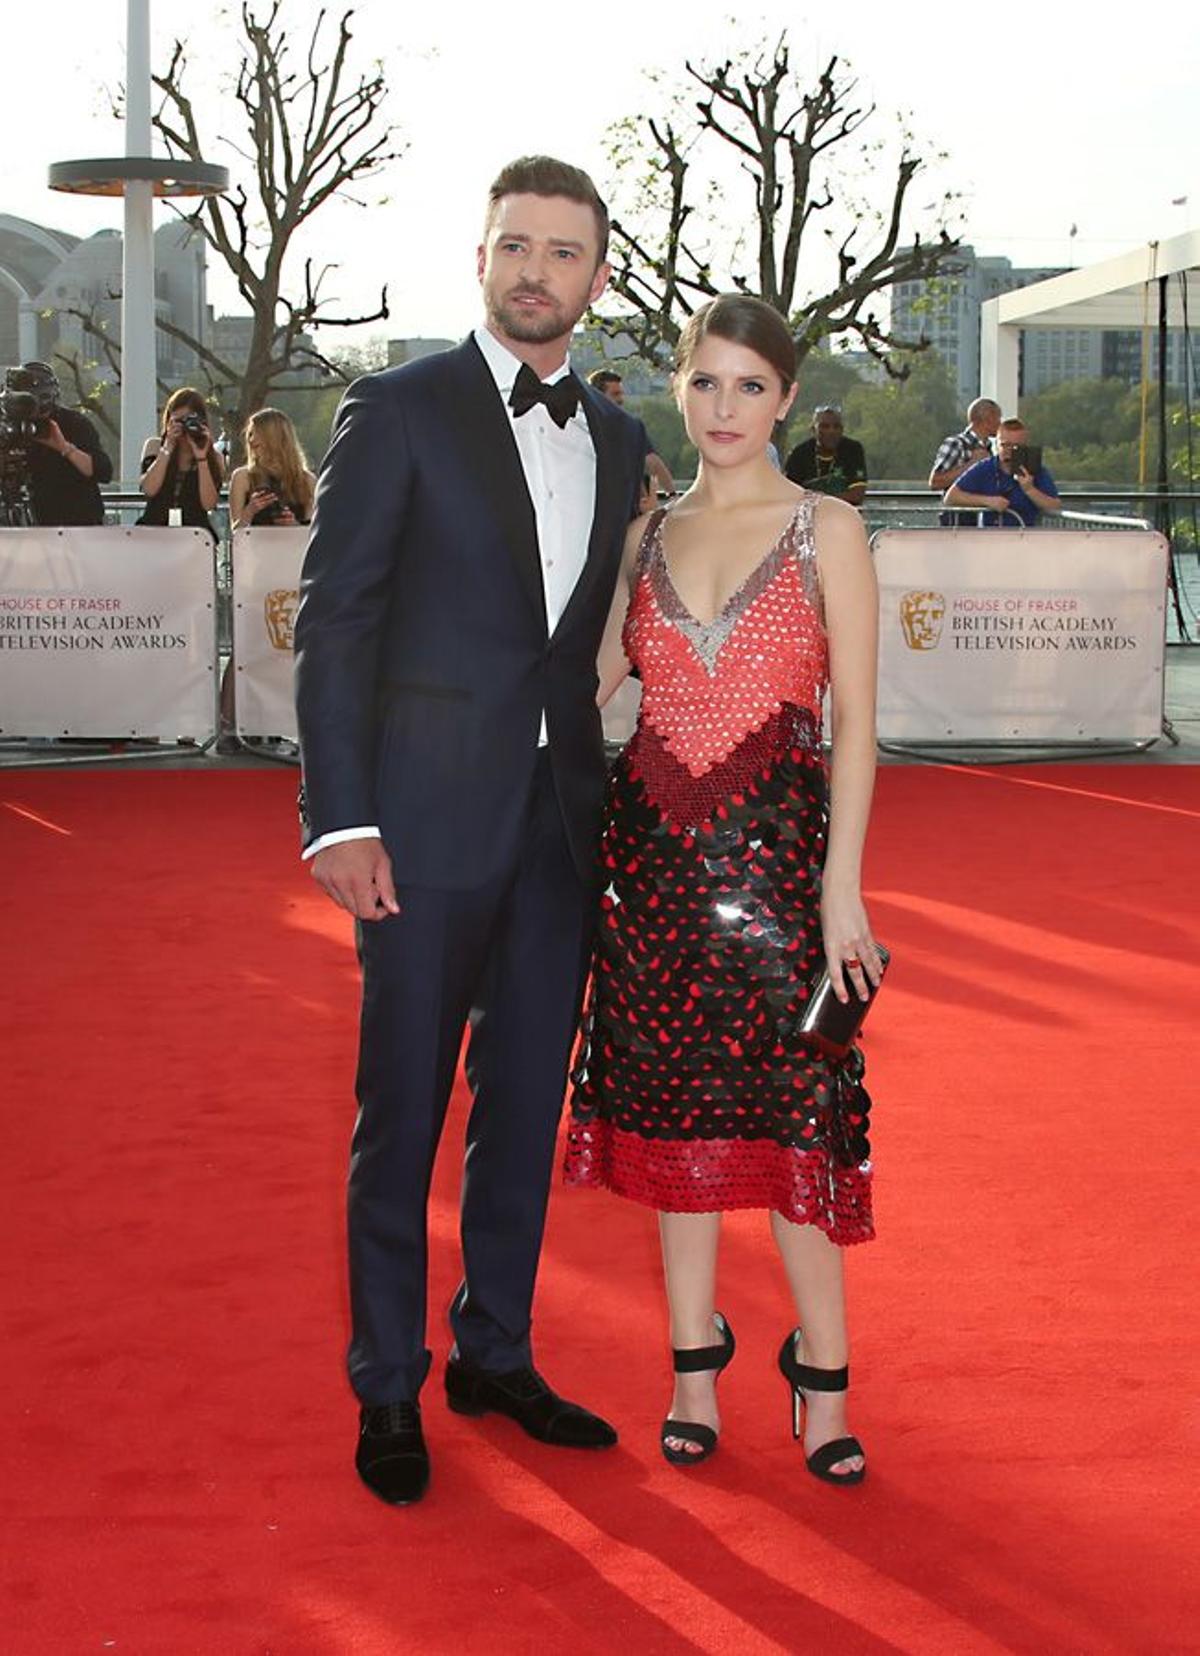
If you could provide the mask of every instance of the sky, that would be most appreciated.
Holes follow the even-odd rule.
[[[554,153],[588,168],[604,191],[612,179],[603,136],[613,121],[662,109],[664,84],[684,78],[684,60],[709,61],[787,30],[794,65],[812,71],[836,52],[877,110],[862,136],[881,139],[883,184],[861,176],[857,185],[881,205],[891,199],[887,174],[902,116],[930,164],[911,190],[912,222],[936,223],[932,207],[949,191],[960,197],[956,230],[981,253],[1006,255],[1017,265],[1088,263],[1200,225],[1200,133],[1195,112],[1200,30],[1192,0],[1144,0],[1136,29],[1079,0],[967,8],[860,0],[847,8],[766,2],[730,18],[728,0],[599,0],[591,7],[534,0],[404,6],[401,0],[358,0],[353,51],[364,65],[381,60],[390,86],[387,109],[405,153],[361,192],[368,207],[333,202],[316,216],[306,253],[335,266],[325,289],[351,312],[370,311],[386,281],[391,315],[354,335],[460,337],[480,312],[474,260],[487,186],[504,161],[533,150]],[[49,192],[45,172],[52,161],[122,153],[124,134],[109,112],[111,93],[124,79],[125,0],[57,0],[50,14],[21,6],[6,22],[4,94],[0,101],[0,210],[81,235],[120,223],[119,203]],[[153,57],[159,67],[182,30],[188,39],[188,78],[210,162],[241,166],[226,140],[239,130],[231,85],[240,53],[240,9],[219,4],[197,7],[151,0]],[[209,298],[222,310],[244,309],[230,283],[210,264]],[[282,13],[302,43],[315,0],[282,0]],[[735,174],[725,179],[731,231],[745,226]]]

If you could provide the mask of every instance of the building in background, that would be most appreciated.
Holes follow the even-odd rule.
[[[209,310],[203,339],[213,353],[239,376],[243,373],[249,360],[253,331],[253,319],[249,314],[214,316]],[[328,372],[317,361],[300,359],[297,365],[274,381],[278,388],[320,387],[328,383]],[[312,335],[302,332],[296,337],[299,348],[316,349]]]
[[[451,349],[456,342],[449,339],[416,337],[387,340],[387,365],[391,368]]]
[[[892,291],[891,331],[903,338],[917,338],[923,333],[951,370],[960,403],[965,404],[980,393],[980,307],[989,299],[1063,273],[1064,267],[1014,267],[1008,258],[980,256],[968,245],[959,250],[956,274],[898,283]],[[1114,377],[1135,385],[1142,377],[1142,335],[1136,332],[1081,328],[1046,327],[1021,330],[1020,394],[1033,395],[1061,382]],[[1186,362],[1184,338],[1178,329],[1168,335],[1168,385],[1182,388]],[[1151,377],[1157,377],[1157,341],[1151,329]]]
[[[74,401],[70,374],[61,358],[96,364],[96,377],[112,379],[101,342],[89,331],[93,324],[119,345],[121,331],[122,235],[113,228],[82,238],[9,215],[0,215],[0,366],[35,359],[58,363],[66,401]],[[202,236],[177,217],[155,231],[155,304],[157,321],[175,326],[241,373],[248,359],[252,327],[250,315],[214,317],[206,298],[206,244]],[[203,391],[210,381],[194,346],[160,327],[156,331],[156,373],[171,388],[194,382]],[[299,367],[279,382],[286,387],[323,386],[329,377],[316,363]],[[312,345],[311,336],[301,335],[302,344]]]
[[[0,215],[0,360],[4,363],[69,356],[81,363],[101,363],[101,377],[110,377],[101,343],[89,330],[93,325],[119,344],[121,319],[122,237],[118,230],[101,230],[84,239],[7,215]],[[204,240],[177,218],[155,231],[155,299],[157,316],[204,342],[206,327]],[[157,372],[168,383],[183,383],[196,374],[196,350],[160,329],[157,334]]]
[[[0,365],[42,358],[42,346],[49,336],[43,326],[36,301],[55,272],[78,245],[80,238],[9,215],[0,214]]]

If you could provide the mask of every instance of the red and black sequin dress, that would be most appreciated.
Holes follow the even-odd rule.
[[[827,780],[820,743],[820,709],[827,678],[827,649],[813,540],[816,495],[805,493],[775,546],[712,623],[704,626],[686,610],[672,584],[661,541],[664,512],[653,514],[643,538],[624,637],[626,653],[642,675],[643,697],[638,726],[610,778],[602,856],[606,878],[591,986],[573,1084],[565,1176],[571,1184],[602,1186],[665,1211],[700,1212],[762,1206],[820,1228],[838,1245],[867,1240],[873,1233],[864,1064],[857,1048],[841,1063],[824,1057],[796,1032],[810,986],[824,961],[818,902],[827,828]]]

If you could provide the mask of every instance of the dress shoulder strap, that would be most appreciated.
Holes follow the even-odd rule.
[[[639,573],[645,568],[657,542],[662,523],[668,511],[667,507],[657,507],[649,515],[638,547],[635,566]]]
[[[815,538],[815,517],[818,506],[823,497],[818,491],[805,491],[797,506],[794,522],[793,543],[795,552],[798,558],[815,560],[816,553]]]
[[[824,497],[817,491],[805,491],[797,505],[791,528],[792,551],[798,563],[805,592],[818,616],[824,621],[823,595],[820,578],[815,535],[815,520],[817,508]]]

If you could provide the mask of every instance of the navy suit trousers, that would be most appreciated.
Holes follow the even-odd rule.
[[[348,1208],[352,1327],[348,1370],[355,1393],[366,1404],[415,1399],[430,1368],[427,1343],[427,1205],[433,1164],[468,1022],[467,1076],[474,1096],[467,1130],[461,1213],[464,1278],[450,1309],[454,1339],[465,1360],[497,1374],[530,1363],[531,1308],[557,1132],[588,957],[595,898],[575,870],[545,750],[541,751],[526,807],[526,826],[512,864],[476,891],[442,891],[405,885],[403,868],[395,869],[400,915],[360,925],[363,997],[357,1089],[359,1110],[352,1142]]]

